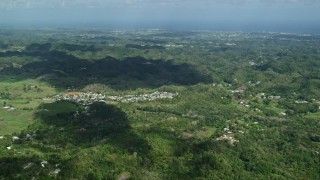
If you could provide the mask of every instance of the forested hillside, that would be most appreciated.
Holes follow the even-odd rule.
[[[256,33],[197,31],[130,30],[45,29],[41,30],[23,29],[8,29],[2,28],[0,34],[0,179],[263,179],[320,179],[320,35],[314,34]]]

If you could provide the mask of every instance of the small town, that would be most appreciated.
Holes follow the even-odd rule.
[[[135,102],[142,101],[151,101],[159,99],[172,99],[180,94],[176,93],[166,92],[163,92],[156,91],[154,92],[149,94],[135,95],[116,96],[107,96],[107,99],[115,101],[117,101],[125,103]]]
[[[44,98],[43,100],[49,101],[51,100],[56,101],[65,100],[75,102],[84,105],[89,105],[93,103],[94,102],[106,102],[106,100],[115,101],[124,103],[128,103],[142,101],[151,101],[159,99],[172,99],[180,94],[176,93],[166,92],[163,92],[155,91],[155,92],[147,94],[135,95],[113,96],[108,96],[101,94],[90,92],[82,93],[84,92],[68,92],[56,95],[51,98]]]
[[[52,98],[54,101],[66,100],[78,103],[84,105],[89,105],[93,103],[94,102],[100,101],[101,102],[105,102],[105,98],[106,98],[104,95],[90,92],[86,93],[76,92],[65,92],[67,93],[59,94],[57,95]],[[48,97],[47,99],[49,99]]]

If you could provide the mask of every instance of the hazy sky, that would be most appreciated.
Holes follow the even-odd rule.
[[[217,30],[280,31],[287,31],[320,32],[320,0],[0,0],[0,26],[40,26],[63,27],[130,28],[154,28],[177,29],[210,29]]]

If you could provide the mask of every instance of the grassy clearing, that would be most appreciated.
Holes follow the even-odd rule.
[[[37,80],[36,80],[26,79],[28,80],[16,81],[8,81],[10,80],[0,82],[0,92],[5,93],[10,95],[6,96],[9,99],[35,99],[42,98],[54,95],[58,92],[57,90],[46,83],[41,82]]]
[[[51,96],[57,93],[57,90],[56,90],[45,83],[40,82],[37,80],[33,80],[13,81],[8,80],[0,82],[0,94],[1,92],[0,101],[0,135],[18,133],[22,130],[26,128],[32,121],[33,109],[37,108],[40,104],[46,102],[41,99],[46,97]],[[7,105],[15,109],[10,111],[3,108]]]
[[[320,112],[316,112],[318,113],[310,113],[303,117],[310,119],[315,120],[320,120]]]
[[[216,129],[217,128],[209,127],[203,127],[202,129],[195,132],[195,136],[201,139],[202,138],[209,138],[215,133]]]
[[[0,122],[0,135],[4,135],[8,134],[17,133],[24,129],[30,124],[33,122],[32,117],[32,111],[28,111],[18,110],[9,111],[2,109],[0,109],[0,115],[1,113]]]

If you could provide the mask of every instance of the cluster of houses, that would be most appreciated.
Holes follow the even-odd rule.
[[[295,103],[298,104],[305,104],[310,103],[308,101],[304,100],[296,100]]]
[[[16,109],[11,106],[5,106],[2,108],[8,111],[11,111]]]
[[[135,95],[115,96],[106,96],[102,94],[100,94],[89,92],[85,93],[81,92],[68,92],[61,94],[56,95],[51,98],[47,98],[42,100],[51,100],[55,101],[64,100],[75,102],[84,105],[89,105],[93,103],[94,102],[106,102],[106,100],[116,101],[125,103],[143,101],[150,101],[158,99],[171,99],[178,95],[178,93],[165,92],[161,92],[157,91],[152,93],[139,95]]]
[[[107,96],[106,98],[110,100],[117,101],[125,103],[133,102],[144,101],[150,101],[158,99],[171,99],[179,95],[178,94],[178,93],[165,92],[161,92],[157,91],[149,94],[135,95],[117,96]]]
[[[94,102],[100,101],[101,102],[105,102],[106,97],[105,95],[89,92],[85,93],[79,92],[66,92],[68,93],[59,94],[53,97],[53,100],[57,101],[62,100],[66,100],[78,103],[84,105],[88,105],[93,103]]]
[[[230,92],[234,94],[235,93],[244,93],[246,91],[243,89],[238,89],[234,90],[230,90]]]
[[[264,93],[259,93],[255,96],[260,99],[264,99],[268,98],[269,99],[273,99],[277,100],[281,99],[281,96],[271,96],[273,95],[269,96],[268,96]]]
[[[50,171],[49,175],[52,176],[59,174],[61,170],[60,168],[56,168],[60,165],[58,164],[56,164],[55,167],[55,169],[51,171]],[[44,160],[43,159],[40,163],[40,165],[43,169],[44,168],[49,164],[48,161]],[[23,168],[24,169],[28,169],[35,165],[36,164],[29,162],[31,163],[26,164]]]
[[[236,46],[238,44],[232,43],[225,43],[226,46]]]
[[[228,134],[225,134],[215,139],[218,141],[226,140],[227,141],[232,145],[234,145],[234,143],[238,143],[239,141],[240,140],[236,140],[234,137],[234,133],[228,128],[230,127],[227,127],[222,130]],[[243,133],[241,134],[245,133],[243,131],[239,131],[239,133]]]
[[[232,145],[235,143],[239,142],[239,140],[236,140],[233,135],[234,134],[230,134],[226,135],[223,135],[215,139],[218,141],[226,140],[227,141]]]
[[[177,48],[183,48],[184,46],[180,44],[176,45],[178,44],[166,44],[165,47],[170,48],[170,47]],[[160,44],[159,43],[159,45],[160,45]]]

